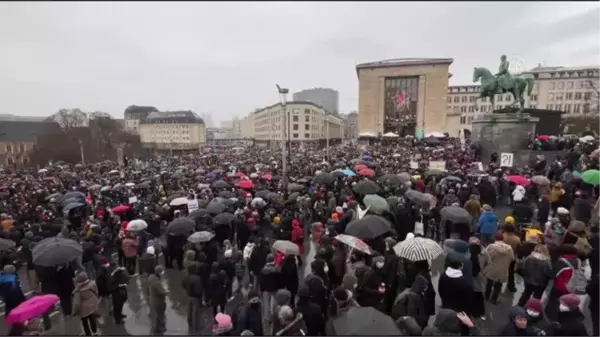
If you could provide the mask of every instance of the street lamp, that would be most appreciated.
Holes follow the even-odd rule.
[[[282,107],[283,120],[282,135],[282,159],[283,181],[283,185],[287,191],[288,179],[287,165],[288,167],[287,158],[288,154],[287,141],[286,143],[288,130],[287,129],[287,123],[288,125],[287,116],[286,106],[287,100],[287,95],[290,91],[286,88],[283,88],[276,84]]]

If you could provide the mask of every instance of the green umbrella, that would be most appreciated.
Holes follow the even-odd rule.
[[[591,169],[593,170],[588,170],[583,173],[582,178],[585,183],[590,184],[595,186],[600,184],[600,172],[599,170]]]
[[[432,176],[438,176],[443,174],[443,171],[435,169],[429,169],[423,174],[427,177]]]
[[[374,213],[377,214],[381,214],[386,211],[390,210],[388,202],[383,198],[378,195],[370,194],[365,196],[363,200],[364,204],[368,207],[370,206],[369,210]]]

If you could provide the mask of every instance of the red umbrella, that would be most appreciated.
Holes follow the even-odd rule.
[[[359,175],[367,177],[371,177],[375,176],[375,171],[371,170],[373,169],[365,168],[364,168],[359,171]]]
[[[260,177],[264,180],[270,180],[272,179],[272,175],[271,173],[268,173],[264,174]]]
[[[116,214],[122,214],[128,212],[131,208],[130,206],[126,205],[119,205],[111,209],[112,212]]]
[[[537,138],[542,141],[546,141],[550,139],[551,138],[547,135],[539,135]]]
[[[254,188],[254,184],[252,181],[248,180],[242,180],[236,185],[239,187],[243,189],[248,189],[246,190],[252,189]]]
[[[236,173],[235,173],[234,177],[239,178],[246,177],[246,175],[242,172],[238,172]]]
[[[364,169],[368,169],[368,167],[367,166],[362,164],[357,164],[359,165],[355,165],[354,170],[354,171],[358,172]]]
[[[507,180],[521,186],[527,186],[530,182],[528,179],[520,175],[512,175],[506,177]]]

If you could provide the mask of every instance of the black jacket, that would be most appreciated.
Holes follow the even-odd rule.
[[[144,253],[138,260],[138,265],[139,273],[142,274],[152,275],[155,271],[156,263],[156,257],[153,255],[146,253]]]
[[[198,269],[199,263],[196,262],[189,265],[187,270],[187,274],[182,281],[182,287],[186,290],[187,294],[190,298],[201,299],[204,291],[203,279],[199,273],[200,272]]]
[[[588,336],[584,323],[584,315],[578,310],[567,312],[559,312],[557,321],[560,325],[557,329],[555,335],[558,336]]]
[[[469,303],[470,303],[473,291],[471,286],[466,282],[464,276],[456,277],[452,277],[448,275],[448,269],[439,277],[438,290],[442,303],[442,308],[451,309],[457,312],[463,312],[470,313],[470,308]]]
[[[259,282],[261,291],[271,292],[275,292],[282,288],[282,280],[280,272],[274,264],[269,263],[263,267],[260,272]]]
[[[325,318],[320,306],[316,304],[311,302],[307,299],[299,299],[296,307],[296,311],[302,315],[307,328],[306,335],[315,336],[325,336]]]

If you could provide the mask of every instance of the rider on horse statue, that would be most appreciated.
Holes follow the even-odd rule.
[[[501,55],[500,59],[501,63],[499,67],[499,72],[494,76],[497,78],[498,88],[498,93],[500,94],[508,92],[512,87],[513,83],[512,76],[509,72],[509,62],[507,59],[506,55]]]

